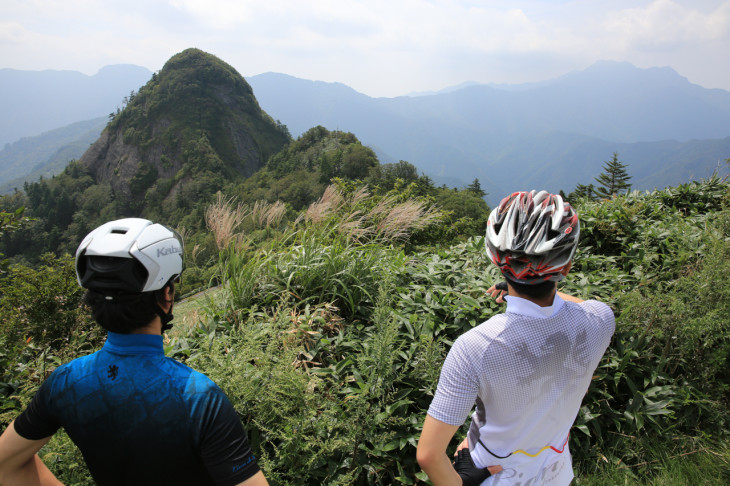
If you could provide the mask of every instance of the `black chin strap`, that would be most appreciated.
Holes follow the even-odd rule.
[[[162,323],[162,327],[161,331],[163,332],[172,328],[174,324],[170,324],[174,317],[172,313],[173,312],[165,313],[161,307],[155,305],[155,311],[160,318]]]

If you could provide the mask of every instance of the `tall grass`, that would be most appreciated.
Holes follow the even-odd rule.
[[[336,185],[327,187],[322,197],[308,208],[300,218],[313,225],[328,225],[334,221],[337,231],[357,241],[376,241],[382,243],[402,242],[415,232],[442,221],[444,214],[425,200],[417,199],[401,200],[398,194],[389,194],[376,198],[369,194],[366,187],[359,188],[346,197]]]
[[[205,213],[205,218],[207,226],[211,230],[215,237],[216,244],[219,249],[223,249],[227,247],[236,235],[239,226],[243,220],[250,212],[250,211],[240,203],[233,207],[233,198],[224,198],[221,192],[218,192],[216,202],[208,207]]]
[[[283,300],[300,307],[313,303],[327,302],[337,307],[346,319],[367,318],[374,307],[374,297],[380,282],[392,274],[398,274],[405,264],[406,256],[397,246],[392,246],[390,242],[403,241],[413,231],[423,228],[438,221],[440,213],[423,202],[411,200],[400,202],[393,197],[383,197],[375,202],[363,187],[346,196],[338,187],[333,185],[276,239],[269,241],[266,246],[248,251],[240,246],[229,246],[220,251],[219,278],[224,284],[225,297],[221,308],[211,309],[212,313],[230,322],[239,323],[255,308],[268,308]],[[237,222],[238,209],[231,206],[229,201],[211,206],[211,212],[222,222]],[[279,215],[283,206],[275,204],[270,206],[268,213]],[[233,224],[218,224],[227,238]],[[252,214],[264,214],[256,206]],[[264,216],[256,216],[260,222],[264,220]],[[226,210],[234,214],[225,216]]]

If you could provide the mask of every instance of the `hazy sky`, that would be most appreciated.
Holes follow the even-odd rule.
[[[65,69],[94,74],[103,66],[113,64],[136,64],[158,71],[167,59],[186,48],[197,47],[217,56],[246,76],[272,71],[307,79],[340,82],[371,96],[396,96],[416,91],[435,90],[469,81],[507,83],[544,80],[588,66],[598,60],[628,61],[640,67],[669,66],[699,86],[730,90],[730,0],[451,0],[299,0],[0,0],[0,67],[28,70]]]

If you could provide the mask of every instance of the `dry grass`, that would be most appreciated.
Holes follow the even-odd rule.
[[[325,190],[320,199],[312,204],[297,219],[295,223],[305,222],[314,225],[321,225],[334,222],[336,231],[354,241],[404,241],[414,232],[426,227],[439,219],[442,213],[434,207],[429,207],[427,203],[411,199],[401,202],[394,196],[383,197],[369,210],[368,198],[372,197],[366,187],[361,187],[347,197],[334,185],[330,185]],[[244,245],[245,239],[238,229],[242,222],[250,216],[253,228],[267,228],[279,226],[285,216],[286,208],[282,202],[268,203],[264,201],[258,201],[251,207],[234,203],[234,198],[226,198],[219,192],[215,203],[208,207],[205,216],[208,227],[214,234],[216,244],[219,249],[227,248],[233,241],[239,250]]]
[[[286,213],[286,205],[280,201],[269,203],[265,201],[257,201],[252,208],[246,205],[239,203],[234,206],[234,197],[225,199],[219,191],[216,202],[206,209],[205,217],[208,228],[213,232],[218,249],[223,249],[227,247],[235,240],[236,248],[240,249],[244,246],[245,240],[244,236],[238,229],[242,222],[249,217],[254,228],[266,228],[279,226]]]
[[[274,227],[279,225],[283,218],[286,212],[286,207],[281,201],[277,201],[274,203],[268,203],[264,201],[257,201],[253,207],[250,214],[255,227],[260,228]]]
[[[415,231],[425,228],[440,218],[442,214],[438,209],[429,206],[424,202],[410,199],[400,203],[395,196],[382,197],[369,211],[358,209],[371,196],[364,186],[347,198],[334,186],[328,186],[321,199],[311,204],[305,213],[296,222],[303,220],[313,224],[320,224],[334,217],[339,218],[337,230],[354,240],[376,239],[383,241],[402,241]]]
[[[384,206],[379,205],[371,211],[374,221],[381,216],[375,225],[375,229],[378,236],[384,239],[393,241],[406,239],[413,232],[422,229],[439,219],[441,212],[435,208],[429,207],[423,202],[412,200],[393,204],[393,201],[387,201],[388,205]]]
[[[335,185],[330,185],[325,190],[321,198],[316,202],[311,204],[304,214],[304,219],[309,222],[316,224],[322,223],[330,217],[338,212],[342,208],[346,201],[341,191]]]
[[[248,208],[239,203],[234,208],[233,204],[234,198],[227,199],[223,197],[222,192],[217,192],[217,201],[209,206],[206,211],[205,216],[207,226],[214,234],[217,247],[220,249],[226,248],[237,235],[237,228],[250,212]]]

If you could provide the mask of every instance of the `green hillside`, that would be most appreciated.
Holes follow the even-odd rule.
[[[415,446],[445,355],[456,337],[501,310],[484,292],[499,278],[496,268],[487,261],[481,236],[460,243],[407,251],[405,243],[414,232],[434,230],[445,223],[415,200],[373,195],[342,184],[331,187],[295,221],[261,217],[245,211],[238,224],[214,225],[211,236],[220,244],[214,273],[223,287],[197,303],[198,310],[168,336],[166,352],[218,381],[240,413],[262,468],[272,484],[292,485],[413,484],[424,478],[415,461]],[[570,439],[579,484],[717,485],[730,479],[729,407],[730,295],[725,276],[730,270],[730,184],[716,178],[651,193],[633,193],[602,201],[578,203],[582,239],[573,270],[560,290],[586,298],[598,298],[610,304],[617,317],[617,332],[597,371]],[[80,296],[69,257],[46,259],[39,270],[13,266],[2,279],[0,379],[0,422],[7,424],[29,400],[44,373],[67,360],[96,348],[102,337],[77,304]],[[80,455],[67,437],[60,435],[41,451],[41,458],[67,484],[91,484]],[[240,209],[233,201],[221,199],[210,207],[218,216],[233,215]],[[271,230],[268,238],[256,239],[252,227]],[[411,206],[411,218],[395,218]]]

